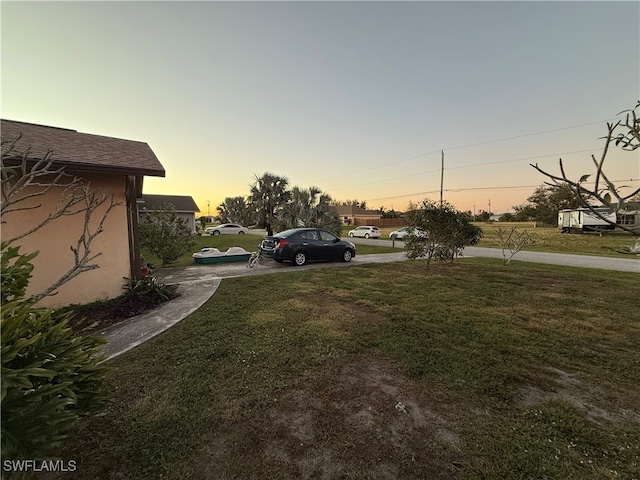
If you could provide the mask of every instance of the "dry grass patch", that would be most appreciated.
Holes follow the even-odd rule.
[[[269,403],[257,405],[251,416],[223,424],[210,441],[202,446],[187,463],[191,467],[183,472],[186,478],[342,478],[346,479],[381,478],[423,479],[428,478],[457,478],[467,460],[462,452],[458,426],[472,409],[456,400],[445,390],[434,387],[426,390],[420,383],[405,376],[387,361],[368,355],[355,355],[332,361],[303,379],[293,388],[274,396]],[[221,436],[226,442],[217,441]]]

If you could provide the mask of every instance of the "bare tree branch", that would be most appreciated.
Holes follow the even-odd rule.
[[[55,167],[52,152],[48,150],[43,157],[33,162],[30,158],[30,149],[20,154],[16,149],[16,143],[19,137],[13,140],[2,142],[2,158],[0,166],[2,185],[1,191],[0,214],[1,222],[5,223],[6,214],[39,209],[43,204],[33,202],[45,196],[54,188],[63,188],[61,198],[54,211],[49,213],[44,219],[24,232],[13,237],[4,240],[10,244],[38,230],[54,220],[64,215],[73,215],[82,211],[81,205],[83,200],[81,191],[82,183],[80,179],[65,172],[64,167]],[[19,165],[8,165],[13,161],[20,161]]]
[[[66,172],[65,166],[56,166],[52,151],[48,151],[39,159],[32,158],[30,149],[20,153],[16,148],[20,137],[2,142],[1,181],[0,223],[5,223],[5,214],[35,210],[43,207],[40,199],[59,188],[60,197],[54,209],[33,225],[27,227],[25,231],[7,239],[3,239],[3,244],[8,245],[34,233],[60,217],[83,214],[84,218],[81,233],[75,245],[70,246],[73,256],[73,265],[56,281],[40,293],[33,296],[36,300],[56,294],[60,287],[82,273],[99,268],[99,264],[93,262],[103,253],[91,251],[93,241],[104,229],[104,224],[111,211],[122,202],[116,202],[113,194],[100,193],[92,189],[90,183],[83,183],[81,179]],[[100,208],[104,209],[96,224],[96,216]]]
[[[92,262],[103,253],[102,252],[92,253],[91,248],[92,243],[96,237],[103,231],[105,221],[112,209],[121,203],[114,200],[114,195],[100,194],[90,189],[88,185],[81,187],[84,194],[85,209],[84,210],[84,220],[82,232],[75,245],[70,247],[74,257],[74,263],[72,267],[55,282],[42,292],[33,296],[37,301],[46,296],[54,295],[60,287],[83,272],[99,268],[98,264]],[[109,201],[96,227],[91,228],[91,221],[97,209],[104,204]]]
[[[632,151],[640,146],[640,119],[637,118],[635,110],[640,107],[640,100],[635,108],[627,113],[625,123],[620,120],[614,123],[607,123],[607,134],[604,138],[605,142],[599,161],[594,155],[590,156],[596,168],[593,189],[586,188],[584,185],[591,175],[583,175],[578,181],[572,180],[566,174],[562,160],[559,159],[560,176],[555,175],[543,169],[536,164],[529,164],[552,181],[544,183],[553,186],[568,185],[582,204],[597,216],[606,222],[630,233],[638,233],[629,228],[611,221],[603,216],[592,203],[594,199],[603,206],[611,208],[613,196],[616,204],[615,208],[616,212],[623,209],[627,200],[640,193],[640,187],[627,195],[621,195],[615,184],[609,180],[604,170],[604,164],[609,152],[609,146],[612,141],[617,145],[621,144],[623,150]],[[616,131],[621,127],[626,130],[616,135]],[[606,187],[601,187],[601,183],[605,183]]]

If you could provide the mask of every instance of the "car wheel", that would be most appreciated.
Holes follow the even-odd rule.
[[[215,236],[220,235],[221,232],[217,230],[215,230],[214,232],[213,230],[213,235]]]
[[[240,231],[237,233],[241,234],[245,234],[245,232],[244,231]]]
[[[353,238],[354,236],[354,234],[353,233],[349,233],[349,237]]]
[[[302,266],[306,264],[307,260],[307,256],[305,252],[299,251],[294,256],[294,265],[298,266]]]
[[[345,249],[343,253],[342,260],[345,262],[350,262],[353,256],[351,250],[349,249]]]
[[[366,239],[370,238],[370,235],[367,233],[365,233],[364,238]]]

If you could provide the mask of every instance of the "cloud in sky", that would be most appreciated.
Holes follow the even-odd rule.
[[[632,108],[640,95],[640,4],[633,2],[84,2],[6,3],[2,4],[2,117],[148,142],[167,170],[167,179],[146,179],[144,192],[192,195],[205,213],[210,200],[212,211],[227,196],[246,195],[253,177],[268,171],[287,176],[293,185],[321,187],[335,198],[368,200],[369,206],[403,209],[409,200],[439,197],[441,150],[445,150],[445,198],[461,209],[486,209],[490,199],[493,211],[506,211],[525,200],[544,179],[528,165],[537,162],[553,170],[560,155],[576,178],[590,169],[590,153],[600,153],[606,121],[625,108]],[[638,154],[611,156],[611,179],[639,179]]]

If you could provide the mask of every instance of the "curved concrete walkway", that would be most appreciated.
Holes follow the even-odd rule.
[[[163,332],[197,310],[213,295],[223,279],[251,275],[294,272],[310,269],[323,268],[345,268],[353,265],[373,263],[385,263],[408,260],[404,252],[397,253],[365,255],[356,256],[350,263],[334,262],[313,263],[302,267],[293,267],[289,264],[267,261],[253,269],[248,269],[245,262],[231,264],[197,265],[182,268],[163,270],[158,276],[159,281],[169,284],[179,284],[180,297],[161,305],[155,309],[107,329],[100,334],[108,342],[101,351],[110,360],[134,348],[149,339]],[[631,258],[627,259],[537,252],[519,252],[514,256],[514,260],[587,268],[593,268],[640,273],[640,259]],[[500,249],[469,247],[464,250],[465,257],[476,256],[502,258],[502,253]],[[380,245],[391,245],[391,241],[379,240],[349,239],[354,243]],[[399,246],[403,243],[397,241],[395,246]]]

